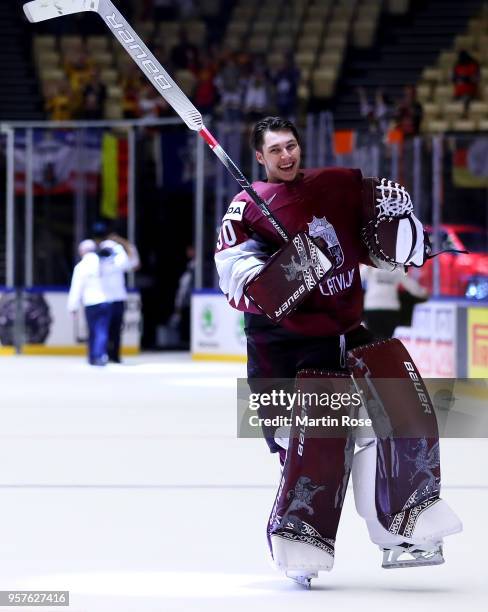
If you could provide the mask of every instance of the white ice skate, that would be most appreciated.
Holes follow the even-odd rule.
[[[298,570],[287,570],[285,573],[287,577],[291,579],[301,586],[307,589],[311,589],[311,580],[318,577],[318,572],[305,572]]]
[[[396,545],[389,548],[380,548],[383,552],[383,558],[382,567],[386,569],[427,566],[439,565],[444,563],[443,551],[441,543],[434,543],[430,546],[424,545],[421,547],[412,544],[405,543]]]
[[[443,550],[443,537],[462,531],[462,524],[443,499],[440,499],[421,513],[410,537],[394,535],[382,527],[377,520],[367,519],[367,524],[371,539],[377,544],[383,552],[383,558],[382,567],[387,569],[394,568],[414,567],[440,565],[444,563]]]
[[[333,566],[334,559],[333,555],[326,551],[321,549],[314,545],[298,541],[279,535],[272,535],[271,539],[273,558],[274,563],[277,569],[284,571],[285,575],[307,589],[311,589],[311,582],[313,578],[317,578],[319,571],[330,571]]]

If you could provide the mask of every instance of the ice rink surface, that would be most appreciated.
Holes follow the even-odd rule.
[[[275,571],[269,564],[264,531],[280,474],[276,458],[268,454],[263,440],[236,440],[236,377],[245,376],[245,365],[194,363],[184,354],[159,354],[128,358],[125,365],[91,369],[81,358],[41,357],[0,357],[1,406],[0,413],[0,590],[70,590],[70,608],[20,608],[100,612],[144,612],[182,610],[200,612],[341,611],[484,610],[488,603],[487,529],[484,522],[488,505],[488,444],[486,440],[442,440],[443,495],[464,521],[464,532],[445,540],[445,565],[430,568],[381,570],[381,553],[368,539],[365,525],[355,512],[352,491],[348,491],[338,536],[335,569],[316,580],[311,591],[305,591]]]

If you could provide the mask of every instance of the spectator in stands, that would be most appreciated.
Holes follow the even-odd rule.
[[[168,54],[164,44],[158,37],[153,41],[152,50],[154,55],[159,62],[164,66],[168,66],[169,60]]]
[[[117,0],[117,5],[122,14],[131,22],[134,17],[134,13],[135,5],[139,3],[132,0]]]
[[[153,0],[153,13],[155,21],[170,21],[176,19],[176,4],[175,0]]]
[[[138,104],[139,108],[139,115],[141,118],[152,119],[157,118],[164,114],[169,110],[169,106],[167,103],[150,83],[142,85]]]
[[[466,111],[471,101],[478,96],[478,86],[480,78],[480,67],[478,61],[465,50],[460,50],[457,61],[453,69],[453,74],[452,79],[454,86],[454,99],[464,101]]]
[[[270,84],[266,74],[262,66],[254,69],[246,84],[244,94],[244,111],[247,119],[251,122],[256,122],[263,116],[269,114],[271,101],[270,88]]]
[[[178,7],[179,5],[179,16],[183,19],[188,19],[193,17],[195,13],[196,9],[194,0],[179,0]]]
[[[92,61],[84,50],[72,54],[67,56],[65,62],[65,71],[68,76],[72,92],[73,105],[74,109],[74,113],[76,117],[80,117],[82,113],[83,103],[83,91],[91,76],[94,66]]]
[[[72,90],[76,94],[81,93],[84,87],[90,78],[94,67],[93,63],[86,52],[83,50],[65,58],[65,70],[68,76]]]
[[[407,85],[404,89],[404,96],[397,106],[395,113],[395,118],[398,128],[402,133],[404,138],[408,138],[416,136],[420,133],[420,129],[423,115],[423,110],[421,105],[417,98],[416,89],[414,85]]]
[[[210,58],[205,56],[202,59],[201,65],[196,73],[197,80],[194,97],[194,101],[197,108],[204,114],[212,114],[215,108],[217,95],[217,91],[215,83],[216,71],[214,63]]]
[[[384,138],[387,134],[391,117],[391,106],[385,94],[381,89],[377,89],[375,93],[374,102],[369,101],[366,91],[363,87],[358,87],[358,92],[360,108],[360,116],[366,120],[369,132],[373,134],[377,134]]]
[[[241,116],[241,108],[243,92],[243,80],[238,66],[234,57],[230,55],[221,66],[217,75],[215,82],[220,98],[220,108],[223,119],[230,122],[240,120]]]
[[[140,114],[139,101],[139,95],[141,87],[141,74],[139,69],[135,64],[127,67],[124,75],[122,79],[123,98],[122,102],[123,114],[125,119],[132,119],[139,118]]]
[[[45,105],[46,110],[51,120],[56,120],[60,121],[73,119],[74,110],[73,105],[73,98],[69,83],[66,79],[52,85],[52,90],[48,93]]]
[[[198,66],[198,51],[195,45],[189,42],[186,30],[182,27],[179,32],[179,39],[177,44],[172,49],[170,55],[170,59],[173,70],[190,70],[195,71]]]
[[[279,116],[294,120],[297,107],[298,84],[300,79],[300,71],[294,61],[293,54],[287,53],[276,72],[272,74],[272,79],[274,87],[275,97],[275,104]]]
[[[155,17],[154,12],[154,0],[143,0],[137,3],[136,10],[137,10],[136,17],[137,20],[148,21]]]
[[[92,70],[90,79],[83,89],[81,115],[83,119],[92,120],[99,120],[103,119],[104,115],[105,104],[107,96],[107,89],[105,85],[100,79],[100,73],[97,67]]]

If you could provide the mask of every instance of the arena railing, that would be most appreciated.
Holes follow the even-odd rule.
[[[136,131],[149,128],[163,129],[168,126],[184,125],[180,118],[163,118],[159,119],[83,121],[6,121],[0,123],[0,129],[5,138],[5,271],[4,278],[0,285],[10,288],[17,286],[32,287],[34,283],[34,211],[33,140],[34,130],[73,130],[76,136],[76,156],[81,168],[81,149],[84,131],[91,128],[124,130],[127,134],[128,152],[127,238],[134,243],[136,238],[136,170],[137,162]],[[195,140],[194,211],[195,232],[193,238],[196,251],[196,287],[203,287],[203,263],[204,241],[203,229],[204,201],[204,142],[195,136]],[[23,270],[18,269],[18,251],[15,244],[19,231],[19,216],[16,212],[16,195],[15,174],[16,170],[15,151],[16,136],[20,132],[25,133],[25,160],[23,230],[24,239],[23,260]],[[77,245],[84,238],[86,205],[83,173],[78,172],[75,198],[73,254],[76,254]],[[134,284],[133,274],[129,279],[129,286]]]

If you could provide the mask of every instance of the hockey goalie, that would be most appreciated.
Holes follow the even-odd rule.
[[[221,288],[231,305],[245,313],[249,383],[252,393],[263,392],[271,379],[288,379],[296,392],[313,384],[352,385],[362,399],[359,412],[371,420],[373,431],[369,436],[347,428],[337,437],[306,436],[292,428],[291,434],[270,426],[262,429],[271,452],[279,454],[283,473],[268,525],[268,539],[274,563],[283,573],[308,587],[313,577],[333,567],[337,529],[350,473],[358,512],[365,519],[371,540],[383,550],[383,568],[397,568],[443,563],[443,538],[462,530],[461,522],[440,495],[441,480],[439,442],[435,415],[419,371],[399,340],[378,341],[362,324],[362,292],[359,271],[360,263],[388,269],[422,265],[432,252],[420,221],[414,215],[410,196],[405,188],[389,180],[364,178],[359,170],[340,168],[302,170],[299,134],[291,121],[269,116],[253,126],[252,144],[257,160],[264,168],[267,180],[252,185],[291,236],[300,237],[286,244],[245,191],[235,196],[222,220],[215,257]],[[317,248],[326,274],[311,289],[306,277],[317,259]],[[303,231],[311,238],[312,249],[304,247]],[[260,416],[274,416],[269,407],[260,407]],[[307,408],[296,404],[293,413]]]

